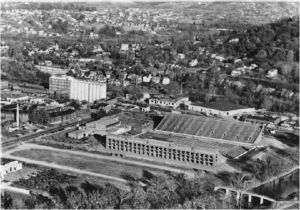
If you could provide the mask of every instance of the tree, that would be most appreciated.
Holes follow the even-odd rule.
[[[241,192],[246,188],[246,184],[251,181],[252,177],[248,175],[246,175],[242,173],[231,173],[229,179],[229,185],[233,187],[237,192],[237,204],[238,208],[241,208],[242,204]]]
[[[11,209],[13,206],[13,200],[11,196],[8,192],[4,192],[4,193],[5,194],[1,195],[1,208],[6,209]]]
[[[81,104],[79,102],[75,100],[71,100],[71,103],[70,101],[69,106],[72,106],[75,110],[79,110],[81,108]]]
[[[78,190],[77,191],[73,191],[69,192],[67,190],[66,196],[67,194],[67,207],[71,209],[83,209],[85,208],[86,198],[82,192]]]
[[[105,187],[102,192],[105,196],[107,200],[106,204],[106,208],[119,208],[120,202],[120,193],[119,189],[114,186],[111,184],[107,183],[105,186]]]
[[[287,54],[287,62],[293,62],[294,60],[294,52],[291,50],[289,50]]]
[[[41,124],[47,124],[49,120],[49,116],[48,112],[44,109],[38,109],[40,110],[35,110],[30,114],[30,118],[32,123]]]
[[[92,112],[91,114],[91,118],[95,120],[101,119],[102,117],[106,116],[106,112],[104,110],[100,110],[96,112]]]

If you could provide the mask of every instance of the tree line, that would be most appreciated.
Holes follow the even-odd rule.
[[[121,176],[128,181],[127,185],[128,189],[124,190],[117,188],[109,183],[102,186],[95,185],[86,181],[79,185],[69,184],[58,184],[48,175],[44,175],[44,182],[48,182],[45,194],[40,191],[32,191],[31,195],[24,199],[14,199],[7,193],[1,196],[1,207],[5,209],[17,208],[27,208],[31,209],[35,208],[44,209],[64,208],[71,209],[158,209],[208,209],[213,208],[215,209],[234,208],[238,207],[236,201],[230,196],[226,197],[224,193],[218,191],[214,191],[214,185],[207,179],[199,176],[192,179],[188,179],[182,174],[174,174],[166,172],[165,176],[157,176],[145,170],[141,178],[134,177],[125,173]]]

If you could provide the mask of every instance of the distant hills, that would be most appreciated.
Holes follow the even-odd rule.
[[[32,3],[34,2],[23,3],[3,4],[3,8],[7,8],[7,5],[12,5],[16,8],[36,9],[39,8],[71,8],[86,8],[89,10],[116,9],[120,9],[137,8],[141,10],[145,10],[157,12],[161,14],[167,13],[171,13],[171,19],[178,22],[189,23],[200,23],[217,24],[222,25],[223,22],[238,22],[246,24],[263,24],[272,22],[287,17],[299,16],[299,1],[289,2],[230,2],[214,2],[180,1],[176,2],[170,1],[153,1],[153,2],[144,0],[138,1],[131,0],[117,1],[107,1],[98,2],[97,1],[85,2],[75,2],[66,3],[68,2],[50,3]],[[231,24],[225,24],[224,27],[226,27]]]

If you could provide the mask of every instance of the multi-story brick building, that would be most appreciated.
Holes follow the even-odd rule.
[[[49,89],[50,93],[55,94],[53,93],[60,94],[65,94],[69,95],[70,89],[70,77],[69,77],[65,75],[52,75],[49,79]]]

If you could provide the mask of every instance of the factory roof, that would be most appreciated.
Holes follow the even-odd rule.
[[[197,103],[192,103],[192,105],[200,106],[202,107],[209,108],[222,111],[231,111],[239,109],[245,109],[249,108],[249,107],[237,104],[231,103],[227,101],[215,101],[215,102]]]

